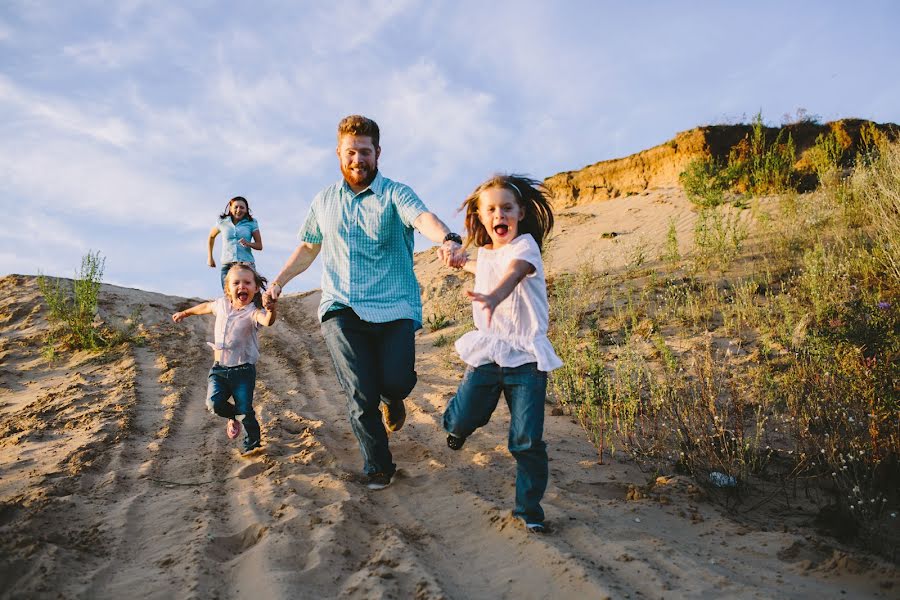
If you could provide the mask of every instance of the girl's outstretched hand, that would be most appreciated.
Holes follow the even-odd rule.
[[[208,266],[212,268],[215,268],[216,266],[215,260],[211,257],[209,257],[208,260]]]
[[[175,312],[172,316],[173,322],[177,323],[181,322],[185,317],[186,316],[183,311]]]
[[[487,322],[488,329],[490,328],[493,314],[499,302],[494,296],[493,294],[484,294],[467,290],[466,293],[470,300],[474,303],[478,303],[481,305],[481,309],[486,312]]]

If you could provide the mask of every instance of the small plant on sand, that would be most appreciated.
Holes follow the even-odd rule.
[[[424,324],[429,331],[436,331],[444,328],[448,326],[453,322],[450,316],[441,312],[436,312],[426,316]]]
[[[660,258],[674,268],[680,262],[681,258],[679,251],[677,230],[676,227],[676,220],[673,216],[669,221],[663,253]]]
[[[694,476],[701,482],[706,482],[711,472],[720,472],[733,477],[739,482],[747,482],[751,475],[761,472],[768,462],[768,453],[765,448],[767,410],[748,393],[730,372],[726,360],[717,359],[707,339],[707,344],[691,355],[687,368],[667,369],[665,376],[654,381],[654,394],[659,413],[658,417],[665,425],[664,436],[670,437],[664,446],[677,448],[677,465]]]
[[[144,340],[138,333],[142,311],[141,307],[136,308],[121,326],[111,326],[100,321],[98,314],[98,304],[105,259],[99,252],[89,252],[82,257],[81,267],[70,285],[64,280],[38,275],[37,283],[49,312],[50,327],[43,354],[52,360],[60,349],[83,350],[97,350],[113,347],[123,343],[142,344]]]
[[[72,348],[94,350],[106,345],[96,319],[100,287],[106,259],[98,252],[88,252],[82,259],[81,267],[72,283],[71,294],[67,286],[59,279],[50,279],[42,275],[38,276],[38,285],[50,313],[49,318],[55,326],[48,341],[49,346],[59,341]]]

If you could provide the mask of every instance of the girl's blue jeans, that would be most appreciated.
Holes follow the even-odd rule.
[[[326,312],[321,325],[321,330],[332,359],[338,380],[348,399],[348,408],[351,427],[359,443],[364,463],[364,472],[368,475],[379,473],[393,475],[396,469],[389,447],[387,435],[380,410],[380,403],[404,400],[410,393],[418,380],[414,367],[415,350],[414,323],[409,318],[381,323],[362,321],[351,308]]]
[[[256,378],[256,366],[250,363],[231,367],[223,366],[215,362],[210,370],[208,378],[207,407],[217,415],[230,419],[243,415],[241,422],[245,433],[244,438],[244,448],[248,449],[258,446],[260,442],[260,428],[252,405]],[[229,398],[233,398],[234,404],[228,402]]]
[[[497,405],[502,391],[509,408],[510,420],[508,447],[517,464],[515,516],[523,519],[528,523],[542,523],[545,516],[540,504],[548,482],[548,457],[545,443],[542,439],[547,373],[537,369],[536,363],[528,363],[517,367],[505,368],[493,363],[476,367],[468,367],[455,395],[450,401],[443,415],[443,424],[446,431],[457,437],[466,438],[478,428],[487,424]]]

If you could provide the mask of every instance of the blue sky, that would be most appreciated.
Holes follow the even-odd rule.
[[[178,295],[209,297],[219,294],[218,273],[205,265],[206,234],[231,196],[246,196],[259,223],[265,248],[256,258],[262,273],[273,277],[294,247],[296,233],[316,192],[339,178],[334,127],[342,116],[357,112],[374,118],[382,128],[382,173],[411,185],[433,211],[455,229],[462,228],[456,205],[482,180],[496,171],[524,172],[538,178],[646,149],[696,125],[745,120],[758,111],[772,124],[801,107],[828,120],[849,116],[900,123],[899,37],[900,5],[895,2],[667,2],[423,0],[311,2],[17,1],[0,2],[0,204],[7,219],[6,242],[0,250],[0,273],[72,275],[88,249],[106,255],[106,282]],[[287,286],[289,293],[319,286],[316,267]]]

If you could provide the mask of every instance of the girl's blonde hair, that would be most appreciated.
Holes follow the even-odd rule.
[[[263,308],[262,294],[266,289],[268,280],[264,277],[260,275],[250,263],[246,263],[238,262],[231,266],[226,275],[225,296],[232,300],[229,292],[229,288],[227,284],[231,273],[238,270],[246,270],[253,274],[258,290],[253,299],[254,305],[258,308]]]
[[[549,192],[540,182],[521,175],[513,174],[497,174],[481,184],[466,198],[459,210],[465,212],[465,225],[467,234],[466,247],[473,244],[478,247],[490,244],[491,240],[488,232],[481,222],[478,215],[478,203],[480,195],[483,191],[493,188],[508,189],[524,211],[524,217],[518,227],[519,234],[530,233],[540,248],[552,229],[554,222]]]

